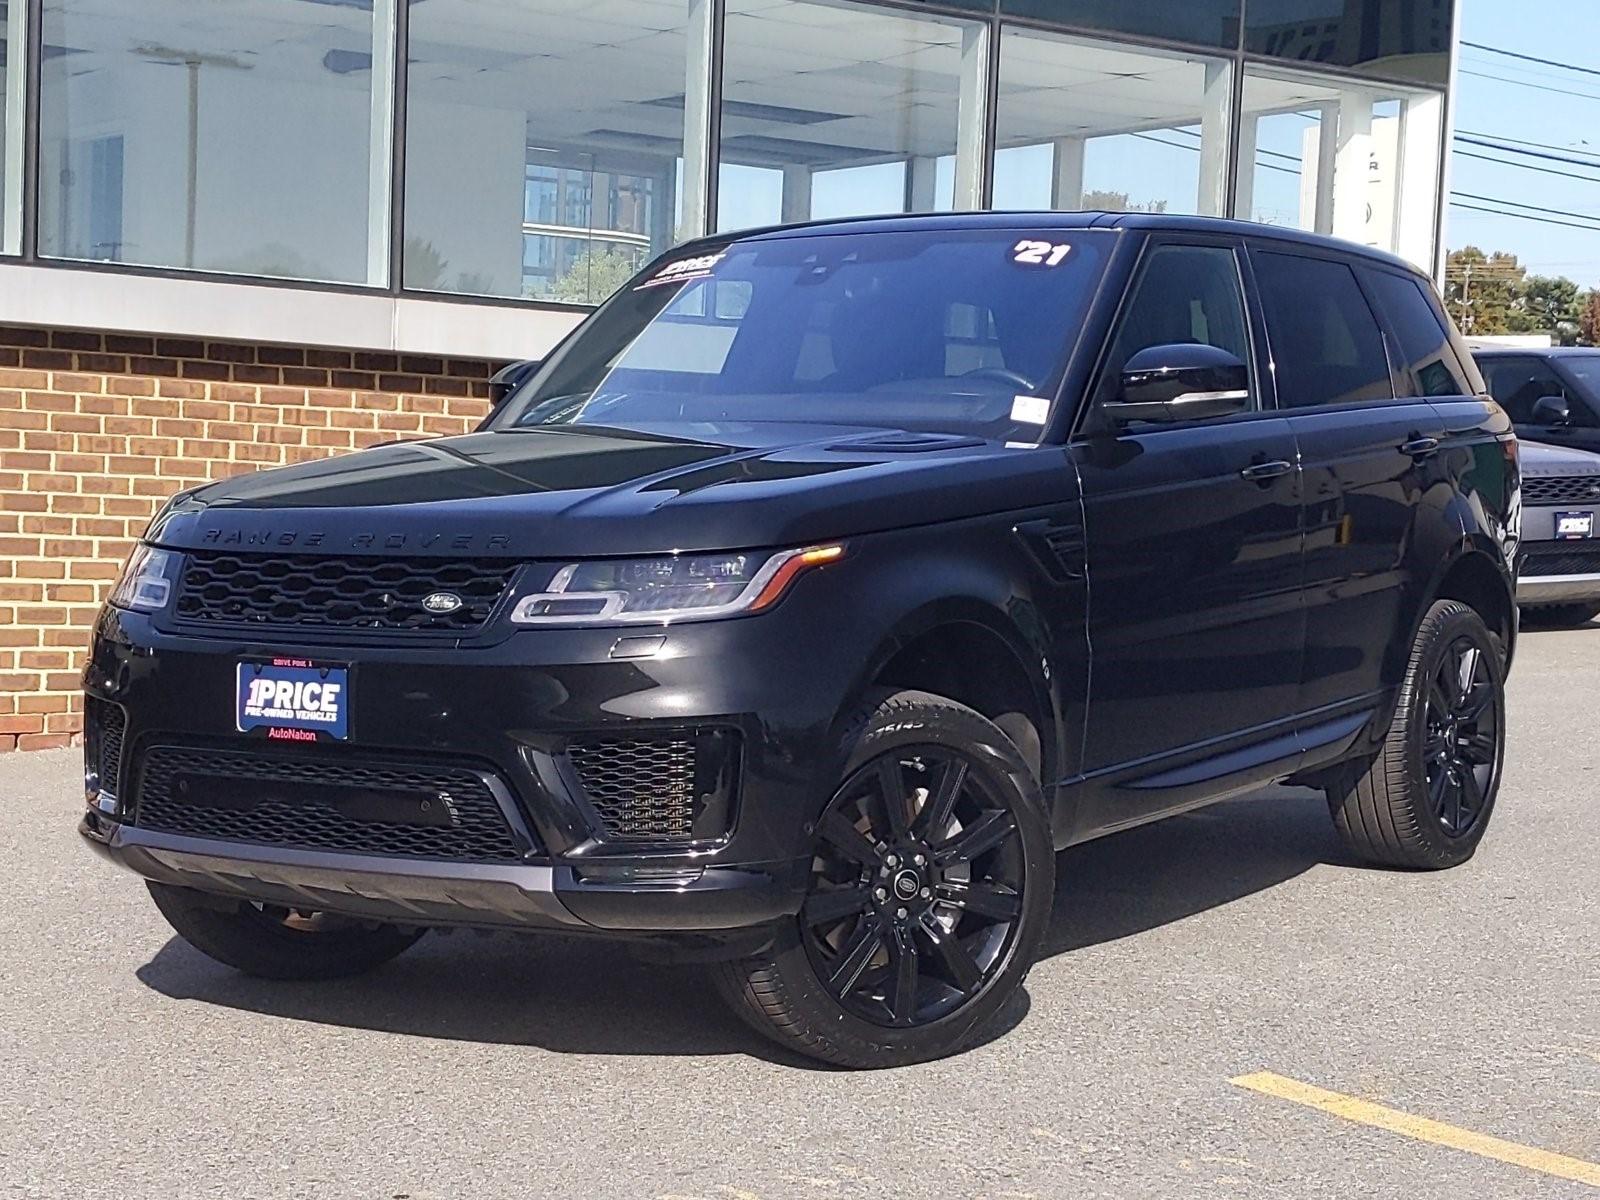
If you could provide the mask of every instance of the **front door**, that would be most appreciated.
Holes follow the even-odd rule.
[[[1289,422],[1259,404],[1259,375],[1252,372],[1251,410],[1227,417],[1168,425],[1113,426],[1098,407],[1119,391],[1122,366],[1137,351],[1155,345],[1195,342],[1217,346],[1252,364],[1258,356],[1241,288],[1240,250],[1230,243],[1162,242],[1148,248],[1072,451],[1081,477],[1085,508],[1092,664],[1085,748],[1086,783],[1078,828],[1085,833],[1129,823],[1177,807],[1252,774],[1254,759],[1233,752],[1246,741],[1266,755],[1295,752],[1287,723],[1294,710],[1305,629],[1298,591],[1301,562],[1301,506],[1296,446]],[[1268,746],[1276,723],[1284,736],[1276,751]]]

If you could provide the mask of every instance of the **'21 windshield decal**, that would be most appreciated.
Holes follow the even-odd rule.
[[[1059,266],[1067,258],[1072,246],[1067,243],[1054,243],[1037,240],[1023,240],[1016,243],[1011,252],[1011,261],[1019,265],[1051,267]]]

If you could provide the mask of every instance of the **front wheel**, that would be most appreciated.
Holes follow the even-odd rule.
[[[1039,786],[1009,738],[972,709],[927,693],[906,691],[874,697],[850,724],[842,746],[843,776],[814,827],[809,891],[803,907],[765,953],[718,967],[718,984],[738,1014],[763,1034],[807,1056],[858,1069],[894,1066],[940,1057],[964,1047],[1019,989],[1041,945],[1055,884],[1053,845]]]
[[[1327,790],[1334,821],[1346,844],[1361,858],[1377,864],[1424,869],[1448,868],[1470,859],[1484,835],[1498,792],[1505,737],[1503,659],[1496,640],[1475,611],[1456,601],[1436,601],[1418,629],[1392,723],[1381,750],[1369,762],[1345,768]]]
[[[156,905],[173,929],[189,944],[215,960],[252,976],[288,980],[326,979],[363,973],[399,955],[420,939],[423,931],[361,921],[323,912],[306,912],[272,905],[218,900],[185,888],[152,882],[147,885]]]

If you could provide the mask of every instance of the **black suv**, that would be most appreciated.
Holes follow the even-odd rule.
[[[1326,790],[1339,831],[1365,860],[1425,869],[1462,863],[1483,837],[1502,769],[1504,673],[1516,636],[1517,443],[1422,276],[1395,259],[1314,237],[1215,220],[1056,213],[891,218],[773,229],[686,245],[655,262],[598,310],[471,435],[385,447],[214,484],[176,497],[155,519],[99,621],[87,670],[87,839],[144,877],[167,920],[195,947],[250,974],[303,978],[361,971],[402,952],[432,925],[510,926],[660,941],[707,960],[732,1005],[760,1030],[802,1053],[856,1067],[907,1063],[956,1050],[1018,990],[1046,934],[1058,848],[1287,779]]]
[[[1551,348],[1535,349],[1479,349],[1473,352],[1492,396],[1504,407],[1522,438],[1600,453],[1600,348]]]

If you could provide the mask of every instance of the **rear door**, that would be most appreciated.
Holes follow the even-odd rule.
[[[1300,450],[1306,502],[1305,596],[1307,607],[1306,649],[1297,701],[1309,730],[1308,748],[1315,752],[1320,731],[1334,738],[1350,711],[1371,703],[1384,685],[1396,645],[1408,644],[1419,597],[1426,586],[1412,542],[1423,495],[1444,479],[1437,456],[1445,438],[1445,420],[1425,398],[1417,396],[1397,346],[1392,348],[1353,263],[1342,256],[1275,244],[1254,246],[1250,257],[1266,317],[1279,407],[1288,418]]]
[[[1297,594],[1301,549],[1299,476],[1290,424],[1261,401],[1263,345],[1248,318],[1242,285],[1242,245],[1235,239],[1157,239],[1149,245],[1116,325],[1071,451],[1082,482],[1089,581],[1091,679],[1084,761],[1091,782],[1080,809],[1081,834],[1129,823],[1273,773],[1266,759],[1294,752],[1292,725],[1305,625]],[[1122,367],[1139,349],[1171,343],[1209,343],[1252,365],[1250,411],[1174,424],[1113,425],[1099,407],[1120,393]],[[1263,747],[1275,726],[1289,735],[1284,745]]]

